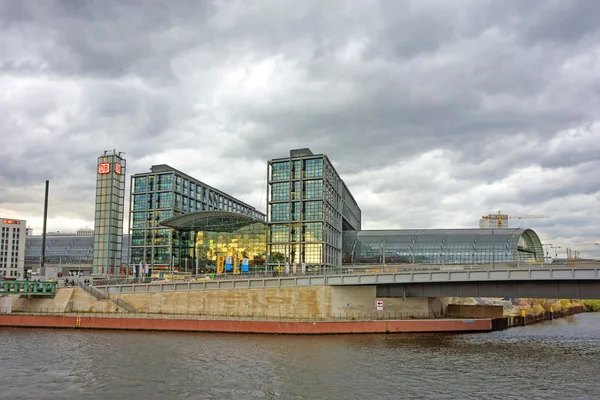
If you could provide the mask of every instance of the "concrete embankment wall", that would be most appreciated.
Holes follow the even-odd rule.
[[[12,301],[12,312],[19,312],[55,313],[74,312],[118,312],[118,306],[109,300],[98,300],[77,286],[72,288],[58,288],[54,298],[46,297],[34,297],[28,298],[25,296],[15,295],[11,295]]]
[[[158,314],[192,314],[210,316],[233,316],[257,318],[313,319],[334,318],[362,319],[437,318],[444,315],[444,304],[441,299],[431,298],[376,298],[376,286],[322,286],[318,287],[302,287],[191,291],[119,294],[110,294],[112,300],[98,300],[79,287],[58,289],[55,298],[28,298],[16,295],[12,295],[12,312],[44,313],[93,312],[118,312],[122,310],[114,302],[125,301],[132,312]],[[383,302],[383,310],[376,310],[376,299]]]
[[[216,332],[243,333],[288,334],[341,334],[390,333],[457,332],[491,331],[491,320],[487,319],[475,320],[453,320],[449,319],[427,320],[381,321],[314,322],[247,321],[239,320],[206,320],[129,318],[57,316],[0,315],[0,326],[11,327],[93,329],[171,331]]]
[[[444,315],[444,305],[440,299],[430,298],[376,298],[376,286],[320,286],[315,287],[266,288],[256,289],[214,290],[119,294],[111,294],[111,298],[122,299],[139,312],[168,314],[175,313],[199,314],[213,316],[237,316],[291,318],[322,318],[331,316],[350,317],[372,317],[378,314],[382,316],[392,318],[396,317],[435,318]],[[377,311],[375,300],[384,301],[383,311]]]

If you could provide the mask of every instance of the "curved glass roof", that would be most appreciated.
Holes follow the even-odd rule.
[[[263,220],[258,219],[248,215],[224,211],[197,211],[199,212],[187,213],[162,221],[160,225],[178,230],[192,231],[233,232],[248,225],[256,223],[266,224]]]
[[[527,229],[414,229],[404,230],[343,231],[343,262],[353,264],[384,263],[388,264],[417,263],[447,264],[458,263],[470,264],[474,263],[509,262],[543,262],[544,256],[542,244],[538,236],[533,230]]]

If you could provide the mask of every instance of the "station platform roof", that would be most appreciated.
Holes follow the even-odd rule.
[[[264,221],[245,214],[223,211],[197,211],[199,212],[188,213],[177,216],[163,221],[160,225],[166,227],[172,228],[179,231],[201,231],[224,232],[233,232],[246,226],[258,223],[265,225]]]

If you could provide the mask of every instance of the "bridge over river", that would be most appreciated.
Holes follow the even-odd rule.
[[[407,268],[393,272],[382,271],[371,273],[345,273],[321,275],[303,275],[268,277],[239,278],[233,279],[228,278],[209,280],[198,282],[178,282],[135,284],[119,284],[96,286],[99,291],[106,294],[121,294],[188,291],[281,288],[319,286],[376,286],[377,296],[386,297],[484,297],[600,299],[600,264],[578,268],[560,267],[549,268],[531,267],[513,267],[456,269],[452,267],[421,268],[415,269]]]

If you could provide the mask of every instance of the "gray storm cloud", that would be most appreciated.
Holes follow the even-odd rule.
[[[307,147],[329,155],[362,207],[365,228],[476,227],[481,215],[496,210],[550,215],[552,219],[521,222],[538,230],[543,239],[580,249],[585,255],[599,257],[600,221],[600,143],[598,66],[600,3],[592,0],[539,2],[509,1],[327,1],[229,1],[66,1],[0,0],[0,213],[26,217],[39,229],[43,180],[52,180],[51,230],[66,230],[92,224],[95,160],[103,150],[116,148],[127,153],[129,173],[147,171],[151,164],[167,163],[264,210],[265,160],[286,155],[290,148]]]

